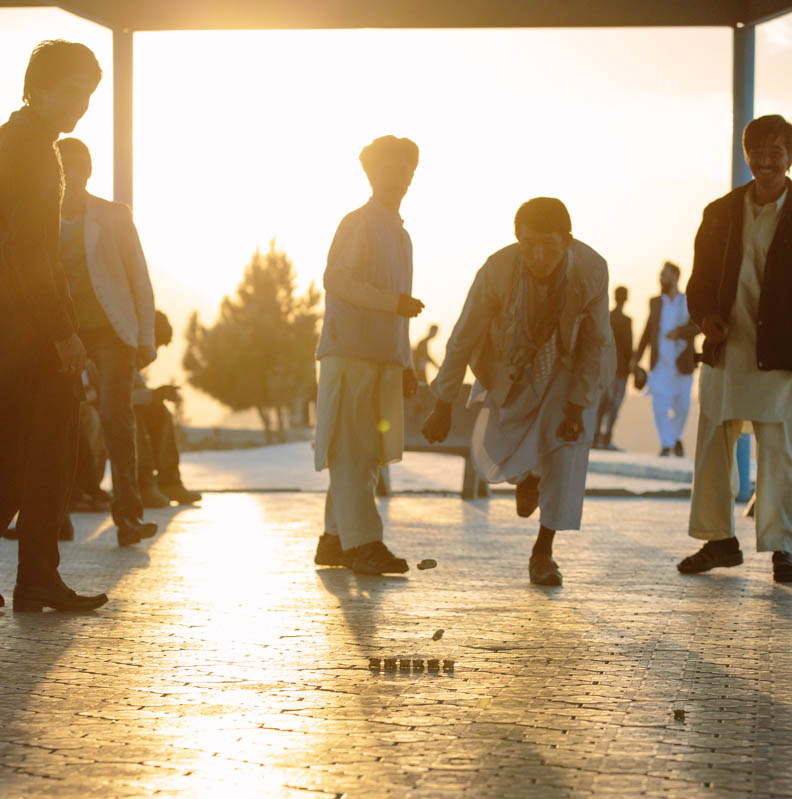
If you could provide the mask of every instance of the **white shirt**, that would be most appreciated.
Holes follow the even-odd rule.
[[[757,364],[756,333],[759,301],[768,251],[775,235],[779,214],[786,197],[786,191],[776,202],[758,206],[754,203],[750,190],[745,193],[743,219],[742,243],[743,253],[736,295],[728,324],[729,328],[723,355],[714,367],[703,366],[700,381],[700,398],[702,409],[711,420],[718,424],[728,420],[779,422],[792,418],[792,374],[785,370],[760,371]]]

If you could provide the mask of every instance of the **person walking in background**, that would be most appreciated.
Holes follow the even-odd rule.
[[[491,255],[476,276],[447,345],[445,358],[431,387],[437,399],[435,408],[425,422],[422,433],[430,443],[444,441],[450,430],[452,405],[463,383],[469,365],[477,378],[468,403],[481,405],[472,436],[472,458],[479,475],[490,483],[508,481],[516,484],[517,514],[527,518],[540,507],[540,529],[529,560],[529,581],[541,585],[561,585],[562,577],[551,551],[557,530],[576,530],[580,527],[590,446],[593,438],[597,405],[603,388],[612,382],[615,364],[614,348],[608,312],[608,271],[606,261],[590,247],[572,237],[569,213],[560,199],[539,197],[522,204],[515,217],[516,242]]]
[[[413,271],[412,245],[399,214],[400,204],[410,185],[418,162],[418,147],[408,139],[384,135],[363,149],[359,158],[373,190],[371,200],[342,219],[330,248],[324,279],[326,293],[325,314],[316,356],[320,363],[315,450],[316,471],[329,467],[330,479],[325,508],[325,531],[318,542],[314,563],[327,566],[345,566],[361,574],[403,573],[409,570],[405,560],[394,555],[383,543],[383,526],[374,499],[380,466],[400,460],[403,452],[403,396],[413,396],[417,388],[409,341],[409,319],[420,314],[424,304],[411,296]]]
[[[675,264],[667,260],[660,271],[661,294],[649,300],[649,317],[634,358],[633,364],[639,363],[648,344],[650,351],[650,368],[647,392],[651,394],[655,426],[661,443],[660,456],[669,456],[672,450],[676,456],[684,456],[684,450],[681,439],[689,411],[692,377],[695,367],[693,344],[697,329],[690,321],[685,296],[677,289],[682,270]]]
[[[696,238],[693,271],[687,287],[687,300],[691,317],[704,334],[700,391],[700,410],[688,535],[706,542],[699,551],[678,563],[679,572],[689,574],[742,564],[743,558],[734,528],[734,499],[737,487],[733,481],[736,442],[746,421],[751,421],[757,444],[757,471],[755,517],[757,552],[771,551],[774,581],[792,583],[792,309],[792,192],[787,174],[792,164],[792,124],[779,115],[761,116],[748,124],[743,135],[743,149],[754,180],[706,206]]]
[[[61,258],[69,283],[80,328],[79,335],[98,371],[100,415],[111,466],[113,485],[112,515],[117,528],[117,541],[123,547],[156,534],[157,524],[142,522],[143,506],[138,490],[135,439],[135,418],[132,403],[132,389],[137,372],[155,359],[154,334],[154,299],[145,259],[129,209],[122,204],[110,202],[89,194],[85,188],[92,170],[90,152],[84,143],[74,137],[58,141],[65,179],[61,231]]]
[[[103,73],[93,53],[82,44],[58,40],[39,43],[31,55],[24,81],[24,104],[0,129],[0,405],[0,530],[5,530],[18,511],[19,562],[13,601],[14,611],[40,611],[45,607],[71,611],[95,609],[107,602],[107,595],[82,596],[66,586],[59,575],[58,535],[65,524],[76,464],[79,404],[83,395],[80,376],[86,364],[85,348],[76,334],[77,325],[66,280],[58,258],[62,171],[54,143],[60,133],[72,131],[85,112]]]
[[[616,372],[612,383],[603,391],[598,408],[593,447],[604,449],[617,449],[612,443],[612,432],[626,392],[627,380],[630,374],[633,349],[632,319],[624,314],[624,306],[628,298],[628,288],[619,285],[614,291],[615,306],[610,313],[610,323],[616,350]],[[606,426],[602,429],[603,421]]]
[[[183,484],[180,471],[180,459],[173,415],[165,404],[166,400],[177,405],[181,402],[180,388],[174,385],[162,385],[149,390],[144,379],[138,372],[133,395],[137,426],[139,490],[145,507],[167,507],[172,500],[180,504],[193,504],[201,500],[202,495],[198,492],[188,490]],[[155,314],[154,337],[156,349],[169,345],[173,337],[173,329],[166,314],[158,309]]]
[[[439,329],[437,325],[433,324],[429,329],[426,336],[420,340],[413,350],[413,359],[415,371],[419,384],[428,384],[427,367],[430,364],[438,369],[440,365],[436,363],[429,353],[428,347],[431,340],[435,338]]]

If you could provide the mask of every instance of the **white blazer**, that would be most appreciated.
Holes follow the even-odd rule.
[[[97,298],[113,328],[123,342],[136,349],[145,346],[154,347],[154,297],[146,262],[130,209],[124,204],[108,201],[89,194],[84,215],[84,232],[86,259],[92,285]]]

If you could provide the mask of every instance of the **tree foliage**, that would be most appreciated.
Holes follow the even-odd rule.
[[[268,429],[271,409],[276,411],[280,420],[284,408],[312,398],[315,391],[314,355],[317,339],[318,306],[321,295],[312,283],[303,296],[295,295],[295,275],[292,264],[284,252],[277,251],[273,240],[264,256],[257,248],[232,299],[224,296],[214,326],[204,327],[195,311],[190,317],[186,334],[187,346],[182,361],[189,383],[235,411],[255,408]]]

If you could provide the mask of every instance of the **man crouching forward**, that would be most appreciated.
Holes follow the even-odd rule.
[[[446,356],[431,387],[437,398],[435,409],[424,423],[423,434],[429,442],[443,442],[451,426],[451,406],[463,382],[468,364],[477,378],[469,401],[481,406],[472,437],[472,457],[480,477],[492,483],[507,481],[516,484],[517,514],[527,518],[540,507],[540,530],[529,561],[530,582],[541,585],[562,585],[562,576],[551,554],[556,530],[577,530],[580,526],[589,452],[596,420],[596,406],[603,387],[611,383],[615,367],[615,351],[609,321],[607,263],[596,251],[572,237],[570,216],[564,204],[556,198],[535,198],[520,206],[515,218],[516,242],[491,255],[477,274],[447,345]]]

